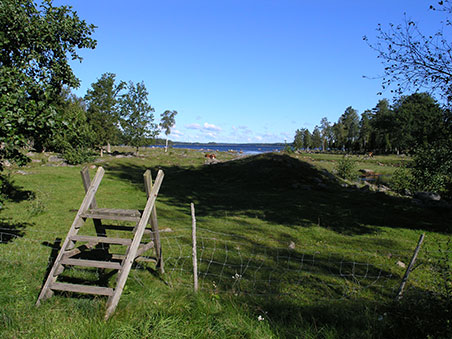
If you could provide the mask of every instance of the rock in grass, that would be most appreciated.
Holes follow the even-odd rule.
[[[431,192],[417,192],[414,194],[414,198],[423,201],[439,201],[441,200],[441,196],[439,194]]]
[[[406,264],[401,261],[397,261],[396,264],[397,265],[400,267],[405,268],[406,268]]]

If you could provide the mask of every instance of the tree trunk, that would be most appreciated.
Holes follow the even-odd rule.
[[[168,148],[168,138],[167,136],[165,148],[165,154],[167,152]]]
[[[107,144],[107,153],[111,153],[111,146],[109,142]]]
[[[100,150],[100,157],[103,157],[103,147],[101,147]]]

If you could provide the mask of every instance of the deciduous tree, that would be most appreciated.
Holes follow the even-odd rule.
[[[168,146],[168,136],[171,132],[171,128],[174,126],[175,122],[175,116],[177,115],[177,111],[173,110],[174,111],[166,110],[161,114],[161,118],[160,127],[163,129],[166,136],[166,139],[165,152],[167,152]]]
[[[105,73],[94,83],[93,83],[84,98],[87,104],[87,117],[90,125],[95,134],[94,144],[100,147],[102,156],[102,146],[107,145],[108,152],[110,143],[116,143],[120,140],[121,132],[119,128],[119,100],[120,91],[125,88],[126,83],[122,81],[116,83],[116,75],[112,73]]]
[[[32,0],[1,0],[0,5],[0,116],[0,161],[6,159],[13,160],[19,163],[24,163],[27,159],[20,150],[25,146],[32,144],[37,150],[41,150],[56,128],[57,112],[55,108],[55,102],[64,86],[71,87],[77,87],[79,83],[68,62],[69,57],[74,60],[82,60],[77,51],[82,48],[95,48],[97,42],[90,37],[95,27],[80,19],[77,14],[68,6],[54,7],[51,0],[43,0],[39,8]]]
[[[148,102],[148,94],[144,82],[138,83],[136,85],[130,81],[127,87],[128,92],[122,95],[119,101],[121,121],[121,125],[124,137],[128,145],[136,147],[136,151],[137,155],[140,146],[144,146],[149,138],[154,138],[157,133],[157,126],[153,123],[154,119],[154,110]]]

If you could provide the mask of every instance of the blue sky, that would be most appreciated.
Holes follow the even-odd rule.
[[[382,73],[383,67],[375,54],[361,38],[365,35],[374,40],[377,24],[402,23],[405,14],[427,30],[439,27],[438,16],[427,9],[432,1],[411,0],[349,1],[326,1],[204,0],[163,1],[67,0],[54,3],[72,5],[81,18],[97,26],[94,38],[98,40],[97,49],[80,52],[84,59],[82,63],[72,62],[74,71],[81,81],[81,87],[74,92],[80,96],[105,72],[115,73],[120,80],[137,82],[144,81],[149,92],[149,102],[155,109],[156,122],[164,109],[177,110],[176,123],[170,136],[172,140],[198,142],[292,142],[296,128],[313,129],[324,116],[334,123],[349,105],[362,112],[373,107],[382,96],[376,95],[381,89],[380,80],[364,79],[363,75],[374,77]],[[391,98],[390,92],[382,95]]]

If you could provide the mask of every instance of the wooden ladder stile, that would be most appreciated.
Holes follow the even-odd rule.
[[[144,178],[147,197],[147,202],[143,211],[133,210],[98,208],[94,197],[104,174],[103,168],[99,167],[91,183],[88,170],[84,168],[81,173],[86,194],[51,269],[35,305],[39,306],[42,301],[52,296],[54,290],[108,296],[107,307],[105,317],[106,321],[115,311],[134,261],[141,261],[154,262],[163,274],[163,263],[155,203],[165,174],[160,170],[157,175],[154,186],[152,184],[152,180],[149,169],[145,173]],[[93,267],[101,269],[107,269],[118,270],[115,288],[98,286],[73,284],[57,281],[58,277],[64,270],[66,266]],[[77,256],[87,250],[90,250],[100,245],[102,249],[112,261],[107,260],[88,260]],[[78,232],[88,218],[92,218],[97,236],[83,235],[78,235]],[[133,238],[107,237],[107,229],[133,232]],[[103,225],[101,219],[132,222],[136,223],[134,227],[129,226]],[[125,255],[109,253],[109,245],[115,245],[126,246]],[[156,256],[155,260],[147,257],[142,257],[143,253],[154,248]],[[142,243],[144,233],[151,234],[151,241]],[[75,247],[76,242],[82,242],[83,246]],[[151,224],[151,230],[145,228],[147,224]]]

